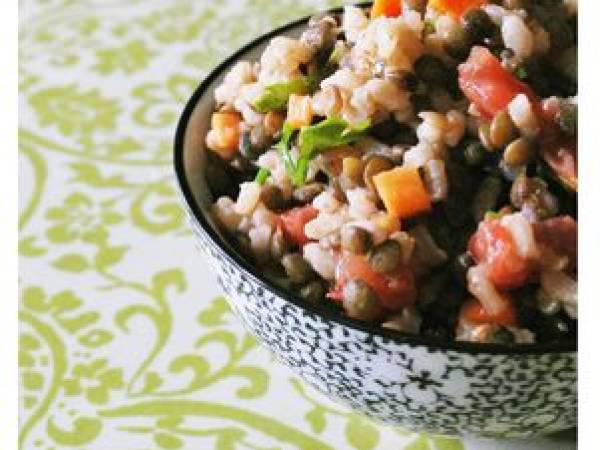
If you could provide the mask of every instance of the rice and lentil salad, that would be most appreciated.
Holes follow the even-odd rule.
[[[311,301],[360,321],[402,332],[470,342],[516,344],[575,339],[577,311],[577,169],[577,72],[577,0],[376,0],[372,7],[345,6],[343,14],[313,16],[299,39],[281,36],[272,39],[258,62],[237,62],[214,93],[216,105],[207,137],[207,181],[215,199],[212,214],[237,248],[269,279]]]

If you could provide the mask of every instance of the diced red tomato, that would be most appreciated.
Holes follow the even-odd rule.
[[[279,215],[279,223],[286,238],[293,243],[302,246],[311,241],[305,234],[304,229],[305,224],[318,216],[318,210],[310,205],[293,208]]]
[[[330,293],[329,297],[340,299],[342,289],[346,282],[357,279],[361,280],[375,291],[379,298],[383,307],[389,310],[398,310],[414,301],[416,293],[412,271],[406,267],[401,266],[394,272],[390,274],[380,274],[374,271],[364,256],[355,255],[350,253],[343,256],[338,265],[336,273],[336,290]]]
[[[568,257],[571,266],[575,267],[577,263],[577,223],[571,216],[560,216],[552,218],[533,224],[534,238],[539,245],[546,245],[559,255],[564,255]]]
[[[517,288],[524,285],[534,273],[536,269],[536,262],[522,257],[518,254],[515,243],[509,231],[497,220],[481,221],[475,234],[471,237],[468,247],[469,251],[477,263],[487,264],[488,270],[488,275],[491,282],[500,290]]]
[[[535,94],[529,86],[519,80],[503,68],[501,64],[486,47],[474,46],[467,61],[459,66],[459,84],[466,97],[488,118],[505,109],[515,96],[522,93],[526,94],[537,110],[539,102]]]
[[[518,322],[516,309],[513,301],[508,294],[505,293],[501,295],[502,300],[505,302],[504,307],[500,312],[493,314],[488,313],[483,307],[480,302],[473,298],[466,301],[461,308],[459,315],[459,321],[465,321],[474,324],[493,324],[507,326],[516,326]]]
[[[499,112],[505,109],[516,95],[523,93],[529,98],[538,117],[543,123],[540,147],[542,156],[548,164],[565,185],[576,191],[578,179],[577,174],[577,146],[575,140],[564,137],[557,127],[554,119],[558,111],[557,101],[547,101],[541,102],[530,87],[516,78],[502,67],[501,63],[485,47],[474,47],[467,61],[459,66],[459,84],[466,97],[475,104],[485,117],[489,119]]]

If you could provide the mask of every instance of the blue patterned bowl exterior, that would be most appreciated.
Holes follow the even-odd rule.
[[[302,378],[333,398],[370,417],[415,430],[458,435],[471,434],[510,437],[550,433],[576,426],[577,405],[577,354],[572,345],[538,345],[514,348],[502,346],[450,342],[440,343],[422,337],[408,336],[381,329],[375,329],[306,304],[294,293],[286,292],[264,280],[223,238],[208,212],[212,199],[204,180],[204,140],[213,106],[213,91],[231,65],[239,59],[256,59],[271,37],[278,34],[297,35],[307,20],[303,19],[276,30],[252,42],[225,61],[201,84],[189,101],[180,121],[175,142],[175,168],[192,228],[204,257],[211,265],[233,309],[257,339]]]

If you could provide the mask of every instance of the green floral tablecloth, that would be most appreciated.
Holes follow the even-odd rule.
[[[328,400],[303,383],[256,344],[230,312],[214,281],[193,245],[173,181],[171,166],[171,142],[178,115],[191,91],[216,63],[240,45],[275,25],[339,2],[299,0],[163,0],[22,0],[20,6],[20,350],[20,442],[22,450],[251,449],[384,449],[425,450],[574,448],[573,438],[510,443],[431,437],[373,423]]]

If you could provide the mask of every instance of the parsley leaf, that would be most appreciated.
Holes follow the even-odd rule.
[[[296,165],[294,161],[293,157],[290,151],[290,145],[295,129],[286,121],[283,126],[282,132],[282,136],[280,140],[275,146],[282,158],[286,169],[289,174],[294,173],[296,169]]]
[[[424,22],[424,34],[427,35],[435,32],[436,30],[436,25],[435,20],[431,19],[426,19]]]
[[[526,68],[521,66],[516,69],[516,73],[515,71],[517,77],[522,80],[526,79],[528,75],[527,69]]]
[[[259,185],[263,185],[271,174],[270,170],[267,168],[264,167],[260,168],[255,177],[254,181],[258,183]]]
[[[270,111],[284,111],[287,107],[288,102],[290,95],[294,94],[301,95],[307,95],[317,90],[322,80],[326,78],[334,72],[336,63],[332,59],[335,49],[331,54],[321,58],[323,60],[319,62],[311,73],[289,81],[276,83],[265,86],[261,95],[255,102],[253,106],[259,113],[266,113]]]
[[[284,122],[281,139],[275,146],[282,158],[286,169],[295,186],[300,186],[304,184],[308,170],[309,163],[318,154],[331,148],[351,143],[365,136],[370,128],[370,120],[367,119],[353,126],[339,117],[330,117],[314,125],[302,127],[298,135],[299,155],[296,161],[290,151],[291,142],[295,131],[289,123]]]
[[[303,77],[286,82],[276,83],[265,86],[262,95],[258,98],[254,104],[254,108],[261,113],[265,113],[271,111],[282,111],[286,109],[289,97],[292,94],[304,95],[310,92],[311,88],[311,81],[306,78],[308,77]]]

